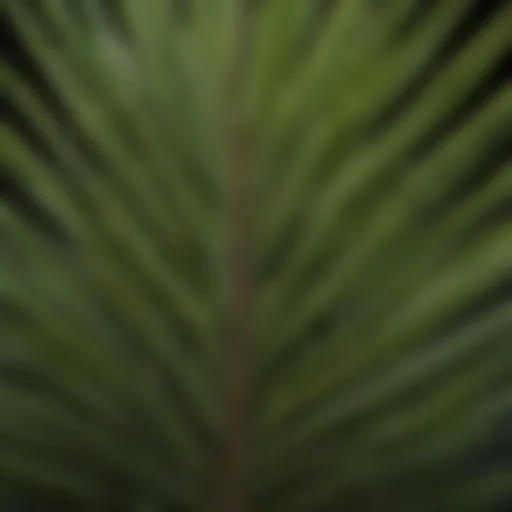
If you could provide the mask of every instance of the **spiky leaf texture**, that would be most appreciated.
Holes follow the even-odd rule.
[[[484,299],[506,279],[512,255],[511,227],[494,214],[511,194],[512,174],[508,162],[495,169],[492,157],[505,144],[510,126],[511,90],[500,86],[468,108],[463,106],[506,53],[512,19],[509,6],[501,8],[459,45],[448,45],[475,2],[469,0],[340,1],[328,6],[313,0],[209,1],[122,0],[115,27],[97,0],[6,0],[6,13],[50,86],[53,103],[13,65],[1,64],[8,99],[30,126],[30,133],[6,122],[1,129],[2,162],[12,179],[49,220],[43,227],[5,199],[0,209],[0,489],[6,510],[152,511],[288,512],[496,510],[512,487],[512,467],[482,456],[498,422],[510,408],[511,304],[504,299],[487,306]],[[482,167],[489,177],[462,197],[459,192]]]

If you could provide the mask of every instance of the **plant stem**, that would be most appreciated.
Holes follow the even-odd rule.
[[[229,266],[231,302],[228,336],[226,347],[225,401],[224,436],[220,464],[220,512],[248,512],[247,472],[248,450],[251,359],[251,327],[254,291],[253,272],[253,240],[252,197],[251,166],[252,154],[250,129],[246,120],[241,118],[237,103],[243,82],[241,68],[242,38],[240,22],[235,31],[233,73],[229,89],[232,93],[228,99],[234,118],[230,120],[228,131],[228,149],[229,170],[228,181],[228,217],[230,225],[229,238]]]

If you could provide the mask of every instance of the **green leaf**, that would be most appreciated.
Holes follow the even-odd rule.
[[[163,511],[280,512],[359,510],[496,510],[511,497],[506,438],[496,455],[489,444],[510,414],[511,303],[504,293],[512,259],[512,231],[504,213],[512,190],[510,162],[505,159],[512,107],[511,90],[493,79],[508,50],[511,8],[498,6],[484,21],[473,24],[477,0],[420,1],[204,0],[47,1],[5,0],[6,18],[40,76],[36,82],[14,57],[2,63],[0,70],[11,112],[0,129],[2,185],[7,184],[0,211],[0,507],[18,512],[34,505],[42,509]]]

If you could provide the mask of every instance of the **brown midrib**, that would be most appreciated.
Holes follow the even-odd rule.
[[[231,201],[230,216],[232,227],[230,249],[230,273],[232,277],[232,297],[230,327],[226,347],[225,406],[224,445],[223,449],[221,495],[221,512],[246,512],[248,507],[247,498],[246,466],[248,457],[248,440],[250,377],[251,370],[250,357],[251,323],[253,301],[252,256],[252,232],[250,186],[247,173],[248,159],[248,150],[243,127],[240,126],[235,138],[236,142],[233,152],[233,167],[231,171]]]
[[[230,79],[228,101],[228,110],[231,114],[226,132],[226,146],[228,155],[228,220],[229,224],[228,253],[228,268],[230,296],[230,312],[227,339],[225,345],[225,365],[223,442],[221,448],[219,464],[220,473],[219,492],[219,512],[248,512],[249,502],[247,477],[250,412],[252,310],[254,301],[253,250],[254,233],[252,189],[251,177],[252,143],[249,123],[243,118],[238,105],[243,80],[240,69],[242,48],[242,39],[238,33],[234,57],[233,75]],[[243,29],[239,26],[238,31]]]

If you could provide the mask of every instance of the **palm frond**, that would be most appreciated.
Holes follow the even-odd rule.
[[[7,196],[0,205],[0,497],[13,512],[35,507],[59,510],[132,511],[197,510],[293,512],[355,510],[496,510],[510,498],[511,464],[499,462],[507,455],[487,445],[510,408],[512,306],[508,297],[488,302],[510,275],[512,231],[500,214],[512,190],[510,162],[495,158],[508,143],[512,110],[511,90],[499,84],[481,100],[474,97],[508,52],[511,7],[499,7],[458,45],[453,39],[478,3],[472,0],[370,2],[358,0],[324,3],[310,0],[212,1],[123,0],[115,3],[115,17],[107,16],[104,1],[5,0],[6,16],[49,87],[39,89],[14,62],[2,62],[1,75],[12,111],[24,122],[3,123],[0,134],[4,174],[57,228],[58,236],[40,226]],[[489,177],[460,196],[470,181],[483,172]]]

